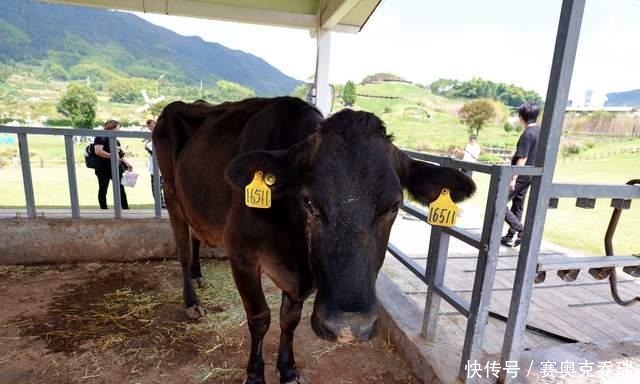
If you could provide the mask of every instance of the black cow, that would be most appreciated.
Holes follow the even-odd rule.
[[[403,198],[403,187],[424,204],[433,201],[444,187],[450,188],[455,202],[468,197],[476,190],[473,181],[459,171],[412,160],[394,146],[381,120],[369,112],[343,110],[326,119],[312,106],[296,98],[282,97],[270,99],[257,98],[217,105],[175,102],[165,108],[153,133],[153,139],[164,180],[164,192],[184,276],[184,299],[189,317],[196,318],[205,315],[193,288],[201,277],[198,250],[201,241],[211,245],[223,244],[230,261],[235,282],[243,301],[251,335],[251,350],[247,370],[247,383],[264,383],[264,369],[261,348],[271,317],[261,286],[261,275],[266,273],[283,292],[280,313],[281,336],[277,364],[282,383],[298,382],[300,376],[295,366],[292,345],[294,331],[299,322],[304,300],[315,290],[316,294],[311,322],[314,332],[323,339],[341,342],[370,340],[375,334],[377,322],[375,281],[384,259],[391,227]],[[269,176],[272,205],[269,209],[250,208],[245,205],[244,190],[259,170]]]

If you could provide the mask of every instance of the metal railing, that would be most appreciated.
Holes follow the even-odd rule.
[[[543,167],[504,166],[473,163],[411,151],[404,151],[414,159],[465,170],[470,170],[491,175],[490,179],[482,229],[478,234],[463,228],[432,226],[425,269],[390,242],[387,250],[393,256],[428,287],[422,329],[423,336],[430,342],[435,340],[441,300],[443,299],[468,319],[459,371],[460,378],[465,377],[468,362],[481,360],[487,318],[491,314],[490,305],[500,246],[500,241],[508,201],[509,183],[513,175],[528,175],[534,179],[542,177]],[[478,249],[478,255],[471,300],[469,303],[444,283],[450,236]],[[611,198],[613,206],[628,205],[629,199],[640,199],[640,186],[612,185],[550,184],[548,205],[552,208],[559,198],[576,197],[576,205],[583,206],[583,201],[595,198]],[[526,313],[529,302],[511,301],[510,312],[524,319],[523,331],[503,341],[503,350],[513,350],[514,344],[521,345],[524,329],[528,329],[567,341],[571,339],[526,325]],[[405,203],[401,209],[426,223],[429,213],[420,207]],[[519,262],[539,263],[538,253],[520,251]],[[524,284],[516,278],[514,282],[514,289],[520,286],[524,294],[530,297],[534,281]],[[591,258],[572,260],[572,266],[576,268],[591,266]],[[525,233],[532,233],[535,222],[528,219],[525,223]],[[528,217],[536,214],[535,207],[529,200]],[[609,266],[621,261],[608,258],[605,263]],[[640,265],[640,258],[626,264]],[[508,322],[513,319],[499,316]],[[543,231],[542,226],[536,230]]]
[[[508,202],[509,182],[514,174],[540,176],[543,170],[539,167],[503,166],[468,162],[410,151],[406,151],[412,158],[451,167],[488,174],[490,178],[488,197],[484,213],[484,220],[481,233],[477,234],[458,227],[431,227],[431,232],[428,251],[426,270],[422,269],[418,264],[392,244],[388,247],[389,252],[424,282],[428,287],[423,320],[422,333],[427,341],[434,341],[436,336],[441,299],[445,300],[468,319],[459,374],[463,378],[467,361],[479,359],[483,344],[486,323],[490,310],[491,294],[498,261],[501,234]],[[444,280],[450,236],[456,238],[478,250],[478,257],[471,301],[467,302],[451,289],[445,286]],[[405,203],[403,210],[425,222],[428,214],[420,208]]]
[[[34,195],[28,140],[28,135],[64,136],[66,161],[71,212],[73,218],[80,218],[81,216],[78,194],[73,137],[108,137],[110,148],[117,148],[116,142],[117,138],[150,138],[150,132],[113,131],[84,129],[47,128],[31,127],[17,127],[0,125],[0,133],[17,134],[27,214],[28,218],[36,218],[37,206]],[[111,173],[113,192],[114,214],[115,218],[122,218],[122,210],[121,205],[118,151],[110,150]],[[155,203],[154,205],[155,217],[160,218],[162,214],[159,170],[154,150],[152,157],[154,182],[153,191]]]

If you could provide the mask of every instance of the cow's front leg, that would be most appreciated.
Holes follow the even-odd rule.
[[[280,321],[281,333],[280,340],[277,363],[277,367],[280,373],[280,382],[289,384],[298,383],[302,383],[299,373],[296,368],[293,350],[293,339],[295,330],[299,323],[302,313],[303,301],[293,301],[283,292],[280,313]]]
[[[251,337],[251,345],[249,361],[247,367],[247,377],[245,381],[246,384],[261,384],[265,383],[264,376],[264,364],[262,354],[262,345],[264,336],[269,328],[271,316],[261,285],[261,273],[256,265],[237,264],[232,262],[232,270],[234,279],[244,305]]]

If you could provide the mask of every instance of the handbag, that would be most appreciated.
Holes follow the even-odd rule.
[[[136,172],[125,171],[121,179],[121,185],[132,188],[136,186],[138,175]]]

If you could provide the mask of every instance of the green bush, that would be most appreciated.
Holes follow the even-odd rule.
[[[567,156],[579,154],[581,152],[582,148],[579,144],[575,143],[569,143],[562,146],[562,156],[565,157]]]
[[[503,126],[504,131],[510,133],[508,132],[512,132],[514,129],[514,128],[509,122],[505,122]]]
[[[354,83],[351,81],[347,81],[343,89],[342,95],[342,99],[345,106],[353,106],[355,103],[357,99],[356,91],[356,87]]]
[[[117,79],[109,82],[108,86],[110,98],[109,101],[113,102],[120,103],[130,104],[139,103],[143,101],[142,95],[136,87],[130,80],[126,79]]]
[[[387,106],[385,106],[383,112],[384,113],[391,113],[392,111],[391,107]]]
[[[61,118],[63,119],[47,119],[45,123],[45,125],[53,127],[71,127],[72,125],[71,120],[66,118]]]
[[[487,152],[483,152],[485,153],[481,153],[478,159],[481,162],[492,164],[502,164],[506,162],[498,155],[493,153]]]

